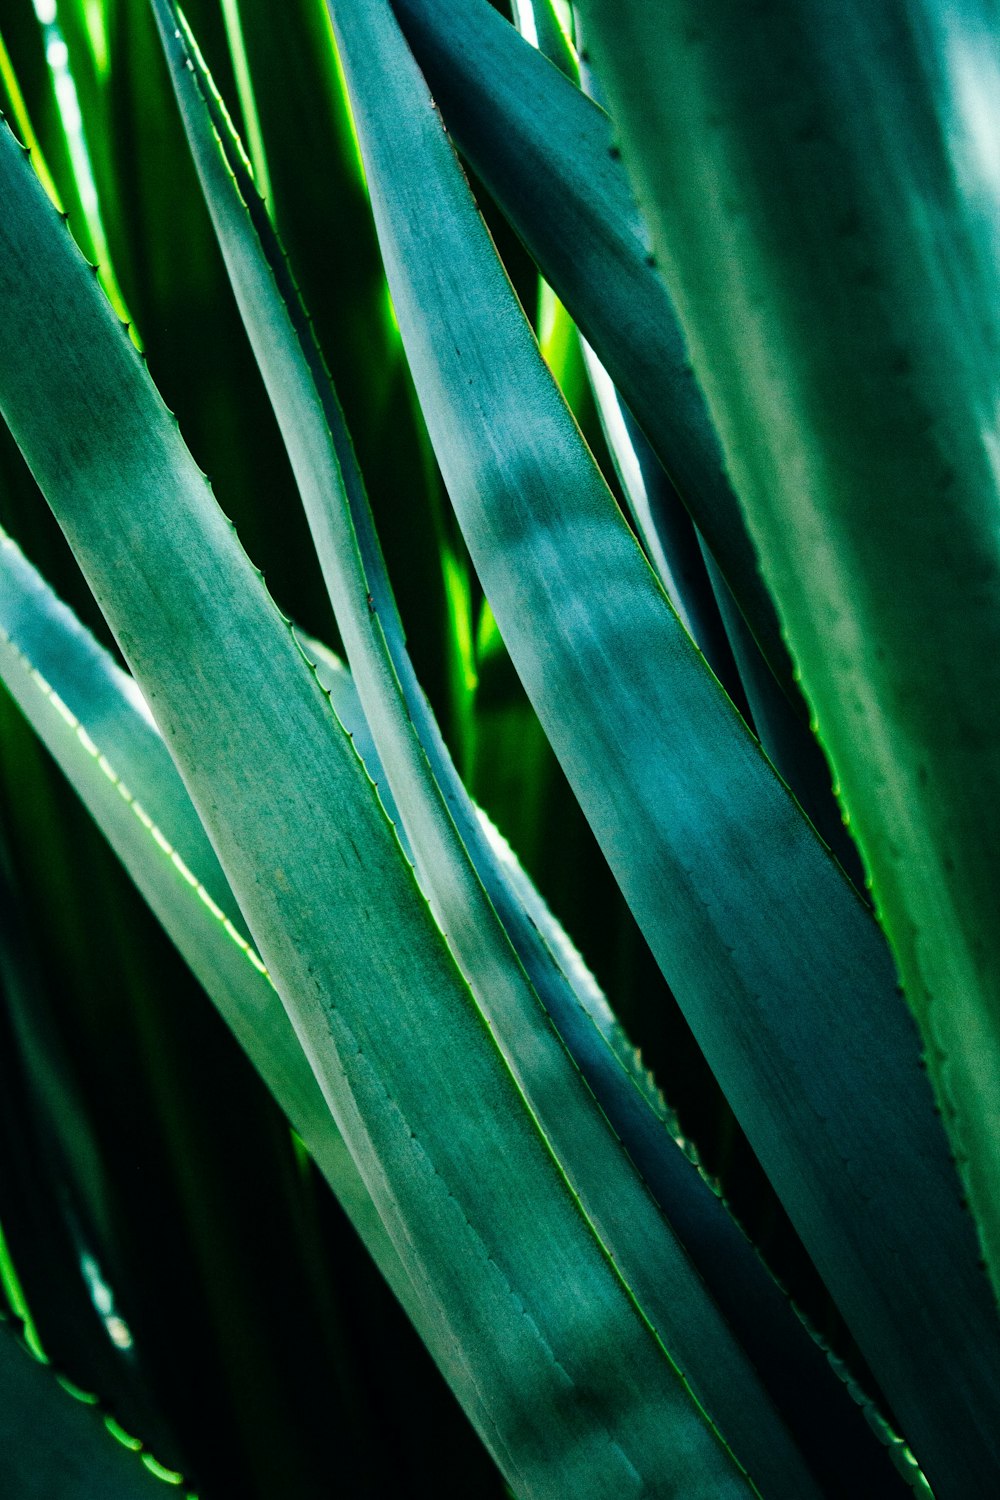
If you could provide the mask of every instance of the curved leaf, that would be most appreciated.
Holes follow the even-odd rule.
[[[969,1469],[996,1478],[1000,1419],[1000,1334],[940,1122],[934,1113],[911,1019],[897,994],[892,966],[879,930],[767,764],[678,622],[582,445],[501,270],[429,94],[386,8],[370,0],[333,10],[382,244],[404,341],[453,503],[497,620],[536,710],[672,987],[759,1157],[898,1415],[918,1455],[952,1453],[959,1430]],[[955,1375],[945,1398],[935,1373],[946,1365]]]
[[[393,0],[393,5],[456,141],[499,203],[639,421],[724,572],[761,648],[783,682],[790,680],[790,667],[774,609],[758,576],[754,548],[724,471],[717,439],[702,396],[691,374],[684,337],[650,254],[648,235],[620,161],[612,124],[605,113],[514,31],[486,0]]]
[[[162,741],[154,737],[134,683],[99,651],[8,540],[0,549],[0,628],[11,643],[0,647],[0,673],[134,876],[307,1144],[384,1274],[419,1329],[420,1306],[326,1109],[304,1055],[254,954],[239,949],[239,933],[226,931],[194,871],[210,879],[222,911],[235,911],[235,903]],[[640,1132],[637,1159],[706,1283],[756,1365],[817,1474],[848,1492],[891,1494],[895,1477],[884,1445],[890,1441],[871,1413],[879,1437],[867,1423],[856,1396],[852,1399],[720,1203],[690,1165],[643,1146]],[[592,977],[498,834],[488,830],[530,915],[577,984],[577,989],[623,1071],[634,1073],[637,1064]],[[382,781],[378,759],[350,675],[320,643],[305,641],[340,718],[377,782]],[[142,817],[122,818],[118,813],[122,784],[134,789]],[[171,828],[172,854],[163,847],[163,828]],[[890,1450],[901,1467],[906,1466],[897,1441]]]
[[[875,898],[927,1045],[927,1059],[995,1281],[1000,1289],[1000,933],[996,905],[1000,804],[1000,538],[997,526],[998,181],[985,153],[996,132],[997,12],[993,3],[777,3],[763,15],[710,13],[686,3],[608,5],[592,0],[583,6],[628,155],[753,532],[874,880]]]
[[[181,771],[356,1164],[422,1302],[435,1355],[510,1481],[522,1494],[544,1496],[673,1490],[694,1496],[747,1494],[749,1485],[697,1406],[586,1220],[435,927],[362,766],[293,638],[238,544],[94,280],[72,246],[8,131],[0,132],[0,179],[10,210],[0,226],[0,288],[9,311],[0,332],[0,406],[78,555]]]

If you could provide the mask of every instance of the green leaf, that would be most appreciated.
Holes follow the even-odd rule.
[[[202,825],[139,690],[47,588],[8,536],[0,538],[0,574],[5,582],[0,601],[0,677],[86,805],[144,897],[204,987],[312,1155],[388,1280],[405,1303],[407,1285],[287,1016],[275,992]]]
[[[490,190],[608,372],[648,437],[721,567],[768,661],[782,681],[790,681],[790,669],[775,611],[757,573],[756,556],[736,500],[725,476],[717,439],[702,396],[691,375],[685,343],[668,296],[651,260],[648,236],[620,161],[612,123],[605,113],[514,31],[485,0],[393,0],[393,5],[456,142]]]
[[[396,1335],[407,1333],[353,1234],[291,1142],[285,1121],[45,752],[4,691],[0,705],[0,818],[10,833],[20,901],[14,936],[33,946],[36,962],[15,1014],[24,1044],[25,1085],[11,1098],[10,1077],[18,1053],[4,1042],[4,1151],[0,1216],[47,1350],[76,1382],[100,1393],[126,1427],[142,1436],[169,1465],[195,1473],[206,1488],[229,1485],[248,1497],[272,1493],[281,1476],[305,1495],[323,1487],[330,1441],[336,1441],[342,1475],[403,1472],[412,1460],[367,1453],[373,1435],[363,1416],[371,1384],[372,1338],[355,1324],[354,1298],[362,1286],[378,1340],[386,1318]],[[42,706],[103,787],[119,796],[56,710],[43,699]],[[419,1378],[434,1402],[434,1371],[415,1371],[405,1342],[399,1366]],[[136,832],[176,883],[178,873],[135,818]],[[70,1097],[51,1089],[61,1060],[77,1090]],[[292,1397],[284,1373],[295,1368],[303,1387]],[[192,891],[193,922],[212,919]],[[104,728],[101,741],[119,763],[118,746]],[[74,1295],[80,1338],[70,1341]],[[10,1220],[20,1188],[24,1209]]]
[[[254,178],[288,254],[341,401],[393,577],[409,645],[421,680],[462,765],[469,751],[469,685],[461,669],[458,636],[464,611],[454,612],[449,573],[468,571],[456,545],[456,531],[409,375],[384,276],[348,103],[326,8],[309,0],[288,0],[278,8],[266,0],[227,0],[226,13],[238,26],[248,70],[239,77],[241,99],[251,90],[260,134],[260,150],[267,169],[267,186]],[[188,6],[186,14],[204,44],[198,13]],[[309,100],[309,109],[289,108],[289,100]],[[227,100],[226,80],[215,70],[215,78]]]
[[[0,288],[9,311],[0,334],[0,406],[66,531],[173,754],[352,1155],[424,1307],[436,1356],[509,1480],[524,1495],[552,1496],[664,1487],[694,1496],[748,1493],[748,1486],[641,1314],[576,1201],[437,931],[356,753],[236,540],[86,266],[80,261],[9,133],[0,134],[0,178],[10,210],[0,228]]]
[[[747,515],[873,879],[876,901],[927,1046],[928,1063],[995,1281],[1000,1288],[1000,934],[996,906],[1000,805],[1000,568],[995,398],[999,274],[996,177],[984,154],[993,135],[996,9],[991,5],[777,3],[766,14],[698,15],[687,3],[607,5],[591,0],[584,8],[629,159]]]
[[[128,1437],[97,1405],[95,1398],[60,1380],[52,1368],[37,1361],[18,1340],[12,1323],[4,1317],[0,1329],[0,1489],[19,1500],[164,1500],[171,1494],[182,1496],[182,1477],[162,1468],[151,1455],[141,1452],[142,1444]]]
[[[624,1278],[747,1468],[761,1484],[809,1483],[801,1474],[793,1481],[785,1441],[746,1373],[737,1375],[740,1356],[714,1345],[716,1317],[688,1276],[675,1244],[596,1106],[601,1105],[681,1239],[707,1213],[725,1249],[711,1244],[705,1258],[719,1255],[713,1287],[727,1286],[726,1261],[747,1261],[746,1248],[704,1190],[587,1010],[557,967],[505,875],[461,786],[412,670],[345,423],[247,163],[183,20],[164,3],[156,6],[186,129],[243,315],[287,442],[358,689],[412,848],[421,884],[455,955],[558,1159]],[[551,1037],[549,1018],[573,1057],[542,1072],[537,1065],[539,1042]],[[746,1265],[750,1283],[760,1279],[758,1266]],[[515,962],[508,937],[525,969]]]
[[[420,1307],[327,1111],[306,1060],[269,983],[254,961],[234,962],[241,932],[228,933],[209,905],[235,912],[235,904],[167,751],[153,730],[135,686],[75,623],[8,540],[0,549],[0,629],[10,640],[0,648],[0,673],[126,864],[304,1139],[396,1294],[419,1328]],[[892,1492],[895,1476],[880,1440],[835,1374],[708,1185],[676,1151],[664,1158],[661,1134],[633,1129],[635,1159],[694,1259],[696,1267],[754,1361],[782,1413],[803,1442],[813,1469],[845,1490]],[[636,1062],[598,989],[576,952],[498,835],[490,830],[518,895],[577,989],[622,1069],[634,1074]],[[306,640],[336,710],[377,783],[382,772],[350,675],[324,647]],[[131,791],[132,818],[119,816],[123,784]],[[197,881],[194,870],[210,880],[213,897]],[[162,844],[164,827],[171,829],[170,855]]]
[[[54,5],[43,21],[30,0],[23,0],[9,9],[9,52],[0,38],[0,105],[15,123],[21,142],[37,153],[36,167],[54,202],[66,212],[73,235],[89,259],[102,265],[105,288],[124,315],[124,310],[107,255],[99,208],[93,190],[87,142],[82,127],[73,72]]]
[[[688,586],[676,598],[697,620],[696,640],[741,712],[749,705],[764,748],[852,879],[862,889],[865,878],[832,790],[832,776],[814,736],[736,499],[726,479],[714,429],[687,362],[686,348],[669,298],[645,251],[647,235],[622,169],[608,116],[530,54],[484,0],[456,8],[453,0],[400,0],[396,6],[457,142],[497,197],[540,265],[566,297],[649,434],[635,433],[631,447],[652,444],[656,451],[641,459],[639,484],[631,453],[617,467],[646,551],[671,594],[672,571]],[[740,667],[738,676],[712,591],[684,503],[719,556],[706,558],[712,568],[721,565],[724,613]],[[611,448],[622,458],[622,422],[635,428],[631,412],[620,412],[603,366],[596,377]],[[772,672],[756,659],[755,632]]]
[[[336,7],[334,15],[387,268],[407,352],[448,487],[476,567],[518,671],[627,897],[728,1098],[918,1453],[952,1456],[958,1431],[968,1468],[995,1479],[1000,1409],[1000,1340],[974,1237],[920,1061],[915,1029],[899,997],[881,933],[804,820],[709,673],[667,602],[580,441],[500,268],[425,85],[384,6],[369,2]],[[966,1369],[944,1394],[936,1371]]]

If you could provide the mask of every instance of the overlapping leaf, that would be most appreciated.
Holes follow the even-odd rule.
[[[546,1495],[669,1484],[696,1494],[746,1494],[747,1483],[696,1405],[579,1208],[437,932],[363,769],[290,632],[268,599],[87,269],[69,243],[10,135],[0,143],[4,193],[14,208],[1,230],[0,284],[10,312],[0,336],[0,405],[74,546],[174,756],[366,1185],[424,1306],[435,1353],[497,1459],[522,1493]]]
[[[612,5],[590,0],[583,6],[627,153],[736,482],[872,873],[878,905],[927,1044],[929,1063],[996,1284],[1000,1285],[998,946],[995,852],[998,844],[1000,599],[996,512],[997,179],[984,153],[997,128],[989,79],[996,67],[996,10],[990,4],[777,5],[765,16],[698,16],[687,3]]]
[[[432,101],[386,5],[367,0],[333,9],[399,322],[442,469],[477,569],[526,688],[644,930],[740,1120],[918,1451],[942,1456],[961,1427],[968,1463],[995,1474],[1000,1342],[972,1231],[919,1058],[917,1041],[880,934],[737,719],[676,619],[582,446],[499,267]],[[955,1399],[946,1415],[933,1373],[944,1361],[955,1372],[956,1349],[979,1370],[954,1381]],[[885,1263],[906,1264],[905,1273],[886,1277]],[[433,214],[420,211],[433,184]]]

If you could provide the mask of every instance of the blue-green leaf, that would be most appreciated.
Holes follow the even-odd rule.
[[[779,3],[762,14],[695,14],[687,3],[609,5],[589,0],[584,8],[628,156],[748,518],[874,882],[875,897],[927,1047],[928,1063],[995,1282],[1000,1291],[1000,925],[997,921],[997,851],[1000,835],[1000,556],[996,381],[1000,279],[998,178],[990,156],[996,136],[997,9],[992,3]]]
[[[721,567],[767,659],[784,682],[790,680],[790,666],[773,607],[758,575],[754,548],[724,470],[718,442],[702,396],[691,374],[684,337],[650,253],[649,237],[619,158],[613,125],[605,113],[514,31],[485,0],[392,0],[450,130],[475,170],[480,174],[605,367],[647,435]]]
[[[237,908],[182,783],[131,679],[112,664],[7,539],[0,549],[0,675],[64,770],[311,1151],[382,1271],[419,1329],[422,1316],[409,1282],[327,1110],[300,1046],[252,949],[242,948],[242,928],[227,928],[224,914]],[[634,1157],[717,1301],[817,1472],[856,1492],[871,1486],[888,1495],[898,1478],[875,1432],[712,1191],[678,1149],[664,1153],[662,1121],[659,1130],[632,1128]],[[575,986],[621,1071],[633,1077],[637,1065],[604,999],[576,952],[498,834],[489,831],[519,895]],[[381,768],[352,680],[340,662],[319,643],[307,639],[303,643],[372,777],[381,785]],[[134,816],[121,816],[123,801]]]
[[[755,1149],[917,1450],[961,1429],[968,1461],[994,1475],[1000,1416],[1000,1340],[973,1232],[920,1059],[918,1043],[881,934],[725,699],[672,611],[579,439],[495,255],[427,89],[385,5],[366,0],[333,8],[395,306],[433,441],[475,565],[521,678],[657,958]],[[947,1419],[936,1371],[952,1369]]]
[[[366,773],[292,635],[242,551],[94,279],[77,254],[9,132],[0,133],[0,184],[9,210],[0,225],[0,290],[8,313],[0,329],[0,407],[74,547],[175,759],[349,1149],[424,1308],[434,1353],[514,1488],[531,1497],[672,1491],[697,1497],[748,1494],[749,1484],[695,1402],[580,1208],[430,916]]]

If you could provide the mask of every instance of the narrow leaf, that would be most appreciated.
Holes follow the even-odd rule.
[[[435,927],[362,766],[295,642],[240,548],[127,340],[8,132],[0,132],[0,181],[10,210],[0,227],[0,286],[8,311],[0,336],[0,406],[66,532],[164,734],[353,1157],[425,1309],[436,1356],[514,1488],[532,1497],[672,1490],[693,1495],[746,1495],[749,1485],[698,1408],[584,1217]]]
[[[400,328],[452,500],[500,629],[547,733],[711,1066],[918,1453],[952,1451],[959,1431],[968,1465],[995,1477],[1000,1413],[1000,1336],[952,1163],[881,933],[776,777],[705,666],[667,602],[580,440],[502,272],[432,101],[385,5],[368,0],[333,9]],[[935,1371],[963,1367],[943,1396]]]
[[[398,1297],[419,1328],[421,1309],[326,1109],[303,1053],[267,980],[246,949],[236,963],[239,932],[228,931],[216,912],[236,909],[190,800],[133,684],[78,626],[8,540],[0,550],[0,628],[10,641],[0,648],[0,674],[74,784],[305,1141]],[[709,1287],[818,1472],[855,1493],[874,1487],[886,1495],[898,1481],[885,1450],[889,1435],[875,1433],[791,1308],[711,1190],[677,1149],[664,1160],[659,1132],[643,1152],[640,1130],[636,1158]],[[634,1076],[637,1064],[592,977],[497,833],[490,832],[530,915],[577,986],[622,1071]],[[337,659],[316,642],[305,641],[338,713],[376,782],[381,782],[380,766],[351,678]],[[131,809],[145,815],[122,819],[117,812],[124,784],[132,789]],[[214,910],[194,869],[209,878],[220,903]],[[170,827],[173,853],[167,856],[156,835]]]
[[[1000,925],[997,921],[997,849],[1000,844],[1000,538],[997,525],[998,180],[989,153],[996,134],[997,12],[991,3],[778,3],[764,14],[712,11],[677,0],[654,7],[587,0],[584,10],[634,174],[739,491],[873,879],[876,900],[924,1039],[937,1094],[976,1217],[996,1290],[1000,1290]]]
[[[620,160],[613,126],[606,114],[521,37],[485,0],[393,0],[393,5],[456,142],[499,203],[639,421],[726,576],[760,646],[782,681],[790,681],[790,666],[775,612],[758,575],[754,548],[725,474],[717,439],[701,393],[692,377],[684,337],[650,253],[649,239]]]

